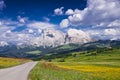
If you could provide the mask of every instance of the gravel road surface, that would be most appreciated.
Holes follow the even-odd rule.
[[[36,62],[30,62],[17,66],[13,67],[4,69],[0,69],[0,80],[27,80],[30,70],[38,63]]]

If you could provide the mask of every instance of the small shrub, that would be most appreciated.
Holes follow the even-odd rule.
[[[87,53],[86,56],[94,56],[98,54],[95,52],[89,52],[91,53]]]
[[[48,59],[48,62],[52,62],[52,60],[50,59]]]
[[[57,61],[59,62],[65,62],[65,59],[61,59],[59,60]]]
[[[77,55],[78,54],[73,54],[73,57],[76,57]]]

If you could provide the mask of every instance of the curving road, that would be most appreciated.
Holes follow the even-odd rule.
[[[5,69],[0,69],[0,80],[27,80],[27,78],[31,69],[38,63],[36,62],[29,62],[18,66]]]

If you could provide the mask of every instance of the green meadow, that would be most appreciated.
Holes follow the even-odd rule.
[[[49,60],[44,60],[40,61],[30,73],[29,76],[29,80],[120,80],[120,50],[118,49],[114,49],[112,50],[100,51],[99,53],[95,51],[85,52],[74,52],[69,54],[72,54],[66,57],[56,58]]]

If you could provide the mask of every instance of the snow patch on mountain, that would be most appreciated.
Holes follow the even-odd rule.
[[[55,47],[61,45],[73,43],[74,44],[81,44],[85,43],[90,42],[92,41],[91,37],[86,33],[84,31],[75,29],[70,29],[66,32],[68,33],[64,33],[58,30],[54,29],[52,29],[48,28],[48,29],[43,30],[40,36],[37,37],[32,40],[31,40],[30,44],[33,45],[37,46],[50,47]]]
[[[81,30],[71,29],[69,29],[66,36],[66,43],[69,43],[67,44],[72,43],[77,44],[75,43],[81,44],[86,43],[92,41],[92,40],[88,34]]]
[[[45,48],[46,47],[55,47],[61,45],[73,43],[74,44],[81,44],[85,43],[90,42],[92,41],[91,37],[86,33],[84,31],[75,29],[68,29],[65,33],[59,30],[52,28],[47,28],[45,29],[41,29],[41,33],[37,34],[39,32],[35,31],[36,34],[33,33],[35,32],[31,33],[24,33],[26,34],[22,33],[23,34],[19,33],[12,32],[8,33],[5,33],[5,37],[4,35],[2,39],[6,40],[5,41],[1,41],[0,44],[0,46],[13,45],[15,45],[19,47],[34,46],[39,47],[41,46]]]
[[[50,47],[54,47],[59,45],[63,45],[64,43],[64,38],[65,36],[63,32],[53,29],[47,29],[43,30],[42,34],[36,38],[32,40],[31,45],[41,46],[46,47],[46,46]]]
[[[1,41],[0,44],[0,46],[7,46],[9,44],[7,42],[3,41]]]

